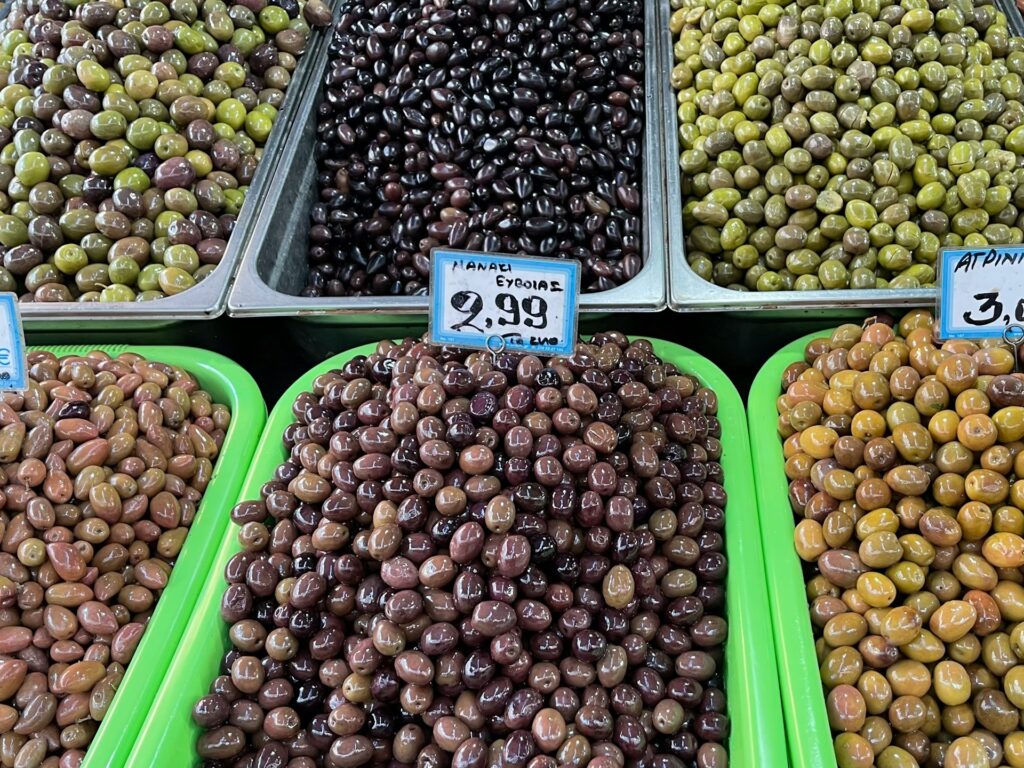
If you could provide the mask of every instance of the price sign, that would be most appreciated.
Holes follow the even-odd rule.
[[[576,261],[441,249],[434,249],[432,253],[430,319],[429,335],[431,343],[494,350],[504,348],[543,355],[570,355],[575,347],[580,276],[580,264]]]
[[[16,296],[12,293],[0,293],[0,391],[7,390],[23,391],[27,389],[27,364],[22,324]]]
[[[940,252],[938,273],[940,284],[937,310],[940,339],[973,339],[1002,337],[1007,326],[1024,323],[1024,246],[1002,246],[971,248],[947,248]]]

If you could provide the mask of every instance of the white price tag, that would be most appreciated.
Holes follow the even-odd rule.
[[[16,295],[12,293],[0,293],[0,391],[22,391],[28,388],[27,362],[25,348],[23,329]]]
[[[1024,323],[1024,246],[1000,246],[972,248],[945,248],[940,251],[938,275],[940,286],[937,302],[937,314],[939,322],[939,338],[944,339],[973,339],[1002,337],[1008,326]]]
[[[430,297],[429,336],[431,343],[493,350],[507,349],[545,355],[570,355],[575,347],[580,279],[580,266],[577,261],[442,249],[432,250]]]

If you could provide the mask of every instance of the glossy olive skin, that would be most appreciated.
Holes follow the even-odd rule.
[[[722,670],[729,627],[725,613],[727,498],[720,458],[727,439],[718,418],[718,397],[694,376],[658,359],[649,341],[600,332],[565,359],[431,347],[421,340],[386,341],[313,380],[292,405],[293,422],[282,432],[286,457],[262,486],[259,497],[239,503],[231,513],[243,549],[228,562],[221,611],[231,643],[219,675],[192,712],[202,732],[196,748],[207,766],[246,766],[261,758],[268,719],[284,760],[301,760],[306,743],[328,756],[327,764],[571,765],[637,763],[727,766],[730,720]],[[231,723],[236,707],[264,723],[263,730]]]
[[[1024,597],[1019,570],[1024,566],[1024,449],[1020,402],[1024,376],[1013,372],[1013,354],[996,343],[933,340],[934,319],[927,311],[913,310],[897,323],[887,319],[839,327],[829,336],[808,343],[803,361],[786,369],[777,403],[790,502],[795,515],[794,547],[804,565],[828,717],[839,766],[988,765],[987,749],[1006,744],[1006,763],[1020,762],[1024,740],[1018,705],[1024,702]]]
[[[1014,160],[1024,149],[1024,88],[1018,55],[1024,45],[994,6],[956,0],[939,8],[883,0],[862,5],[839,2],[809,5],[789,0],[764,8],[717,0],[672,0],[673,67],[669,76],[675,97],[678,176],[682,200],[681,211],[687,266],[702,279],[733,290],[766,292],[922,288],[936,285],[936,257],[941,247],[1024,243],[1024,221],[1019,203],[1022,178]],[[961,77],[964,61],[980,62],[970,77]]]
[[[90,2],[10,0],[0,27],[0,167],[0,289],[18,292],[24,302],[128,302],[177,295],[207,277],[221,261],[295,69],[310,35],[310,24],[325,26],[331,15],[319,0],[308,11],[296,0],[278,4],[180,0],[170,4],[95,0]],[[157,282],[139,278],[145,267],[168,267]],[[96,269],[116,265],[102,277]]]

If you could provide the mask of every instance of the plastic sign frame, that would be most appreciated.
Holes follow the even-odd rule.
[[[28,389],[28,369],[23,329],[17,297],[14,293],[0,293],[0,391],[24,391]]]
[[[969,339],[1002,338],[1008,326],[1024,324],[1024,245],[1007,246],[949,247],[940,249],[937,261],[938,293],[936,303],[936,315],[939,339]]]
[[[579,261],[437,248],[431,253],[430,292],[428,338],[434,344],[500,351],[504,349],[546,356],[568,356],[576,349],[581,269]]]

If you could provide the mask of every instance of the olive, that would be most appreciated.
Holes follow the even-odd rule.
[[[479,22],[417,5],[392,22],[396,28],[381,35],[377,19],[393,15],[377,0],[356,0],[345,7],[354,26],[337,31],[317,113],[317,193],[312,202],[303,296],[425,295],[428,291],[431,247],[510,252],[578,260],[583,292],[601,292],[635,279],[643,267],[644,213],[644,136],[648,130],[645,97],[665,73],[652,73],[644,52],[652,45],[642,0],[615,0],[607,8],[599,3],[532,2],[518,5],[512,0],[496,0],[479,9]],[[743,162],[730,131],[709,132],[707,150],[721,160],[719,174],[708,182],[708,201],[693,215],[720,247],[731,251],[749,240],[753,231],[735,209],[739,194],[725,186]],[[236,95],[217,104],[218,119],[253,136],[270,129],[266,116]],[[275,3],[259,11],[260,22],[282,27],[272,40],[278,58],[295,51],[297,41]],[[290,77],[282,66],[269,66],[262,75],[268,84]],[[731,89],[714,95],[724,112],[738,105]],[[273,52],[259,45],[252,54],[269,63]],[[726,258],[717,266],[732,275],[742,276]],[[576,70],[582,74],[578,83],[564,79]],[[397,44],[400,54],[392,63],[389,51]],[[505,18],[515,19],[510,37]],[[501,60],[494,78],[489,68]],[[771,183],[789,186],[781,176]]]
[[[14,422],[0,431],[0,471],[25,490],[36,488],[17,518],[15,539],[8,538],[7,572],[17,579],[20,597],[9,605],[1,639],[6,651],[0,661],[0,715],[15,738],[6,748],[12,764],[52,766],[81,760],[110,708],[127,669],[145,662],[133,659],[177,561],[216,464],[233,416],[185,369],[127,351],[116,354],[86,348],[60,356],[45,350],[29,350],[26,359],[29,387],[21,399],[4,404]],[[54,399],[46,420],[37,420],[40,393],[79,392],[70,399]],[[245,644],[266,633],[258,622],[234,633]],[[243,733],[236,729],[207,739],[221,750]],[[143,424],[166,451],[128,434]],[[63,284],[47,283],[36,289],[36,300],[48,301],[53,289],[68,289]],[[232,713],[213,704],[207,716],[225,726]],[[92,264],[77,270],[76,279],[102,264]]]
[[[565,358],[433,347],[420,338],[384,342],[311,381],[291,405],[292,422],[284,429],[284,460],[268,474],[261,493],[230,511],[241,547],[223,571],[228,583],[220,606],[227,643],[219,675],[193,707],[199,757],[209,764],[306,765],[314,749],[324,754],[324,765],[554,766],[595,764],[728,765],[731,726],[725,665],[728,657],[726,515],[731,514],[719,459],[732,437],[719,421],[719,397],[695,376],[659,358],[650,342],[610,331],[591,337]],[[864,697],[849,684],[834,697],[833,713],[853,735],[864,725]],[[850,675],[847,663],[836,655],[835,676]],[[864,619],[850,611],[846,623],[858,628]]]

